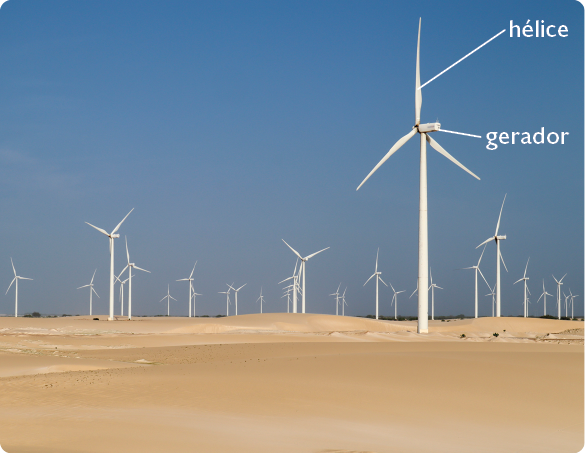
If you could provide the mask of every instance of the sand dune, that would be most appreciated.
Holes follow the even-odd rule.
[[[418,336],[415,323],[307,314],[264,314],[222,318],[138,318],[134,321],[100,322],[83,317],[42,319],[0,318],[0,445],[8,452],[194,452],[430,452],[574,452],[583,447],[583,322],[513,318],[486,318],[430,323],[430,334]]]

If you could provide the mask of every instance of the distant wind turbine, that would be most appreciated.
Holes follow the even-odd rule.
[[[503,259],[500,249],[500,242],[506,239],[506,235],[499,236],[498,234],[502,212],[505,201],[507,194],[505,194],[497,224],[494,236],[489,238],[476,247],[476,249],[487,243],[491,241],[495,241],[497,248],[497,255],[496,278],[496,317],[501,317],[501,309],[500,272],[500,259],[504,266],[507,273],[507,268]]]
[[[377,282],[381,281],[385,286],[389,286],[382,280],[381,276],[381,272],[378,272],[377,268],[378,266],[378,260],[379,248],[378,248],[375,267],[375,272],[368,279],[364,284],[363,286],[364,286],[374,277],[376,277],[376,318],[374,319],[378,319],[379,311],[379,283]]]
[[[120,309],[121,307],[120,315],[124,317],[124,309],[123,311],[124,305],[124,286],[131,278],[131,276],[129,277],[123,281],[121,281],[118,276],[116,278],[120,283],[120,297],[119,295],[120,303]]]
[[[566,274],[559,280],[558,280],[552,275],[554,280],[557,284],[557,301],[558,315],[558,319],[561,319],[561,285],[563,285],[562,281],[567,274]]]
[[[217,293],[226,294],[227,301],[226,304],[226,316],[229,316],[229,308],[230,300],[229,296],[231,289],[226,290],[228,291],[223,292],[219,292]]]
[[[240,290],[248,283],[246,283],[237,289],[233,288],[231,285],[227,285],[234,291],[235,295],[235,300],[234,298],[235,304],[235,315],[237,316],[238,313],[237,298],[239,290]]]
[[[330,248],[328,247],[305,257],[304,258],[285,241],[282,239],[284,243],[288,246],[301,261],[301,268],[299,271],[300,274],[302,271],[302,313],[305,313],[306,303],[306,288],[305,284],[306,274],[306,263],[309,259],[318,254]]]
[[[257,300],[257,303],[259,300],[260,304],[260,309],[261,309],[260,313],[262,314],[263,312],[262,308],[264,300],[262,293],[262,286],[261,289],[260,296]]]
[[[526,277],[527,268],[529,261],[530,258],[528,258],[525,270],[523,277],[514,283],[515,284],[521,281],[524,281],[524,317],[528,317],[527,295],[527,291],[529,295],[530,293],[527,286],[527,281],[530,278]]]
[[[429,290],[431,290],[432,308],[431,312],[432,314],[432,320],[434,320],[434,290],[435,288],[443,290],[442,289],[444,288],[442,288],[437,285],[433,283],[432,278],[432,269],[430,272],[430,280],[431,284],[428,289]]]
[[[345,295],[347,288],[348,287],[346,287],[342,295],[342,316],[344,316],[344,307],[347,306],[347,303],[345,299]]]
[[[132,318],[132,270],[134,269],[149,273],[150,271],[141,268],[135,265],[135,263],[130,262],[128,247],[127,241],[127,237],[125,235],[125,241],[127,256],[127,264],[120,274],[120,277],[126,269],[129,269],[129,273],[128,282],[129,285],[128,290],[128,319],[131,320]],[[119,280],[119,275],[118,278]],[[123,312],[122,315],[123,317]]]
[[[104,230],[93,225],[85,221],[85,223],[94,228],[105,235],[109,237],[110,263],[110,303],[109,316],[108,320],[113,321],[114,319],[114,286],[115,282],[114,280],[115,276],[114,271],[114,239],[121,237],[116,232],[120,227],[133,210],[133,208],[122,220],[114,229],[111,233],[108,233]]]
[[[171,296],[170,293],[170,283],[168,286],[168,291],[166,296],[162,298],[159,302],[161,302],[167,299],[167,306],[168,304],[167,311],[167,316],[170,316],[170,299],[172,299],[176,301],[176,299]]]
[[[405,292],[405,290],[399,291],[397,292],[394,288],[390,282],[390,286],[394,293],[392,298],[391,307],[394,303],[395,311],[395,320],[397,320],[397,294],[399,294]]]
[[[99,296],[93,287],[93,282],[97,269],[96,269],[89,284],[78,288],[77,289],[85,288],[86,287],[90,287],[90,303],[89,314],[91,317],[92,313],[92,292],[93,294],[94,292],[99,299]]]
[[[573,295],[570,289],[571,307],[571,321],[574,317],[574,298],[579,297],[578,295]]]
[[[297,258],[293,274],[291,277],[285,279],[278,284],[281,284],[292,279],[294,283],[291,285],[293,289],[293,313],[297,313],[298,309],[297,308],[297,302],[298,298],[297,295],[300,289],[299,286],[299,281],[300,277],[301,267],[299,267],[299,272],[297,273],[298,258]],[[284,289],[289,288],[288,286]],[[288,311],[288,304],[287,309]]]
[[[335,296],[336,300],[336,316],[338,315],[339,301],[339,295],[340,297],[339,291],[341,283],[340,283],[335,293],[330,294],[330,296]]]
[[[544,282],[544,278],[543,281],[543,292],[537,301],[537,304],[539,300],[544,297],[544,316],[547,316],[546,307],[546,297],[547,295],[552,297],[552,295],[546,292]]]
[[[492,317],[494,317],[495,297],[496,294],[495,289],[495,284],[493,289],[490,286],[490,293],[485,296],[492,296]]]
[[[491,288],[484,276],[479,267],[481,260],[485,251],[485,245],[483,249],[479,259],[477,265],[471,267],[463,268],[464,269],[474,269],[475,273],[475,318],[478,318],[478,272],[479,272],[488,287],[488,288],[492,289]]]
[[[29,278],[18,276],[15,270],[15,268],[11,257],[11,262],[14,274],[14,278],[11,282],[5,294],[7,294],[13,283],[15,283],[15,317],[19,316],[18,315],[18,281],[21,280],[34,280],[31,278]]]
[[[192,282],[194,279],[192,278],[197,261],[196,261],[189,278],[180,279],[175,281],[188,281],[189,283],[189,317],[192,317],[192,308],[191,310],[192,302],[192,296],[194,291],[193,287]]]
[[[200,296],[203,294],[196,293],[192,286],[191,289],[192,293],[193,311],[193,317],[197,316],[196,315],[196,296]]]
[[[479,180],[479,178],[464,166],[439,145],[428,133],[440,130],[441,124],[437,123],[420,124],[422,97],[420,81],[420,40],[421,22],[419,18],[419,24],[417,48],[415,92],[415,124],[410,132],[396,142],[389,151],[361,183],[356,190],[358,190],[385,161],[417,133],[420,133],[420,146],[419,211],[419,262],[417,286],[423,288],[428,287],[428,227],[427,204],[427,163],[426,146],[427,142],[438,152],[465,171]],[[428,292],[419,290],[418,299],[418,324],[417,329],[418,333],[428,333]]]

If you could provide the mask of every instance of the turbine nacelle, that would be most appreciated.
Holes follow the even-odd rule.
[[[506,239],[506,235],[502,235],[504,236],[495,236],[495,239],[498,240],[504,240]]]
[[[419,133],[428,133],[438,131],[440,130],[441,124],[437,122],[433,123],[419,124],[417,127]]]

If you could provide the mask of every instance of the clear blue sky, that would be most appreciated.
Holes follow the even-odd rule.
[[[88,283],[96,267],[97,313],[107,313],[109,259],[107,238],[83,223],[87,221],[110,231],[131,208],[136,208],[119,232],[128,236],[132,260],[153,274],[139,273],[134,282],[134,313],[163,314],[167,282],[178,301],[171,308],[171,314],[186,315],[188,284],[174,280],[188,276],[195,260],[199,260],[195,274],[199,314],[225,313],[225,283],[248,284],[239,294],[239,313],[255,313],[261,285],[266,297],[265,311],[286,310],[277,282],[292,274],[295,258],[282,242],[282,237],[303,255],[331,247],[307,263],[308,312],[334,313],[333,293],[341,281],[353,316],[374,313],[374,285],[361,286],[372,273],[378,246],[383,279],[409,295],[416,286],[418,231],[418,140],[412,139],[357,192],[356,187],[394,143],[414,124],[414,80],[418,19],[422,14],[421,79],[425,82],[513,22],[524,25],[528,19],[569,27],[567,38],[512,38],[502,35],[423,89],[422,122],[440,121],[445,129],[481,135],[479,139],[437,132],[432,137],[482,179],[477,181],[429,148],[429,242],[433,279],[445,290],[436,292],[436,314],[473,314],[473,272],[454,269],[475,265],[480,253],[475,247],[493,234],[503,196],[508,193],[500,232],[508,236],[501,249],[509,270],[502,278],[502,314],[522,314],[522,286],[511,284],[522,276],[528,256],[531,298],[535,304],[545,279],[547,291],[555,294],[553,277],[568,273],[565,289],[583,295],[583,142],[583,7],[576,1],[443,1],[399,2],[328,2],[56,1],[10,0],[0,8],[0,281],[4,292],[12,278],[11,255],[20,275],[35,279],[20,285],[21,312],[87,313],[88,294],[74,288]],[[494,151],[486,150],[488,132],[538,132],[542,126],[547,132],[570,132],[565,145],[501,145]],[[491,243],[487,249],[481,267],[491,285],[495,280],[495,247]],[[399,314],[415,315],[416,301],[401,294]],[[1,299],[0,313],[14,313],[13,289]],[[481,284],[480,315],[491,312],[487,286]],[[123,239],[116,242],[116,270],[125,266]],[[391,292],[383,286],[381,314],[390,314]],[[542,302],[530,308],[542,314]]]

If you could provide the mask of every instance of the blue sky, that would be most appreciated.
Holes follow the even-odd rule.
[[[437,132],[432,137],[482,179],[477,181],[429,148],[429,247],[433,278],[444,290],[436,293],[436,314],[473,314],[473,273],[454,269],[475,265],[480,252],[474,248],[493,233],[504,194],[508,193],[500,231],[508,236],[501,249],[509,271],[502,277],[502,314],[522,314],[522,286],[511,284],[522,276],[527,259],[533,303],[541,293],[543,277],[548,293],[556,293],[552,276],[567,274],[565,288],[583,295],[583,7],[576,1],[419,2],[418,10],[409,2],[206,2],[102,1],[98,2],[10,0],[0,8],[0,231],[0,280],[7,288],[12,278],[11,255],[20,275],[35,278],[19,286],[22,312],[87,313],[87,293],[74,288],[88,283],[96,267],[97,313],[107,313],[109,259],[107,239],[83,223],[87,221],[110,231],[131,208],[136,208],[119,232],[128,237],[132,260],[153,274],[139,274],[133,283],[135,314],[163,314],[167,282],[178,302],[170,308],[173,315],[187,314],[187,284],[174,280],[188,276],[194,262],[199,314],[225,313],[225,283],[248,284],[239,295],[239,313],[255,313],[261,285],[266,297],[265,311],[285,311],[278,282],[291,274],[296,260],[280,239],[284,239],[304,255],[332,247],[307,263],[308,312],[334,313],[333,293],[340,282],[347,288],[348,314],[363,315],[374,312],[374,285],[361,286],[372,273],[378,246],[382,277],[410,295],[416,286],[418,231],[418,142],[415,137],[389,160],[357,193],[355,188],[397,140],[408,132],[414,123],[414,77],[418,20],[422,14],[421,79],[425,82],[500,31],[528,20],[568,26],[568,38],[510,38],[506,32],[423,89],[422,122],[440,121],[445,129],[481,135],[483,140]],[[565,145],[501,145],[494,151],[486,150],[488,132],[538,132],[542,126],[547,132],[570,132]],[[480,266],[491,285],[495,280],[495,246],[489,245]],[[416,300],[399,299],[399,314],[415,315]],[[0,313],[14,313],[13,290],[1,299]],[[486,285],[481,287],[480,315],[492,312]],[[390,314],[391,291],[381,289],[381,314]],[[116,243],[116,270],[126,265],[122,240]],[[531,305],[531,313],[542,314],[542,302]]]

